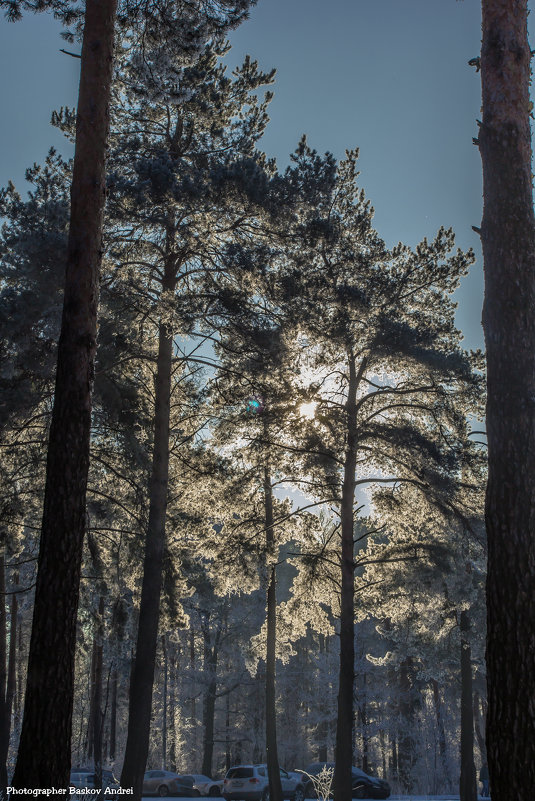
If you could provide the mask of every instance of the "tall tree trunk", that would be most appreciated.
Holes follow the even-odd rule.
[[[167,763],[167,736],[168,728],[167,723],[168,711],[167,707],[168,687],[168,652],[165,634],[162,634],[161,640],[164,662],[164,675],[163,698],[163,712],[162,735],[162,769],[164,770]]]
[[[95,777],[95,787],[102,788],[103,725],[104,719],[104,714],[102,709],[103,681],[103,651],[104,629],[104,597],[100,594],[98,613],[98,619],[95,634],[95,670],[93,692],[94,694],[92,703],[93,711],[93,757]]]
[[[282,791],[277,746],[276,713],[276,689],[275,685],[276,669],[276,613],[277,609],[276,592],[276,564],[272,564],[268,569],[267,610],[266,676],[266,746],[270,801],[282,801]],[[273,556],[273,551],[275,547],[272,487],[269,464],[266,464],[264,472],[264,495],[266,542],[266,551],[269,556]],[[267,431],[267,418],[265,424],[266,435],[265,439],[268,440]]]
[[[169,455],[170,387],[171,383],[173,338],[170,326],[162,320],[159,325],[159,342],[155,383],[155,424],[148,527],[146,539],[142,587],[136,647],[136,654],[130,686],[129,713],[127,741],[121,780],[122,787],[133,787],[133,801],[141,799],[144,772],[148,755],[152,698],[156,655],[165,542],[165,527],[167,504]],[[164,296],[171,296],[176,283],[176,270],[173,264],[167,263],[163,283]]]
[[[117,707],[118,685],[118,672],[115,663],[112,670],[111,683],[111,697],[110,720],[109,756],[110,760],[114,763],[116,755],[116,743],[117,721]]]
[[[474,746],[473,703],[472,680],[472,669],[470,635],[470,618],[467,610],[463,610],[460,615],[461,675],[461,731],[460,754],[460,801],[477,801],[477,786],[473,752]]]
[[[170,682],[169,705],[170,733],[168,751],[168,763],[171,770],[176,772],[177,767],[176,760],[176,743],[177,739],[176,722],[176,689],[177,678],[176,659],[173,648],[170,657]]]
[[[228,771],[231,766],[230,739],[230,691],[226,693],[225,706],[225,770]]]
[[[7,785],[7,755],[9,743],[9,737],[10,719],[8,722],[7,697],[7,626],[6,601],[5,558],[3,550],[0,554],[0,792],[5,796]]]
[[[414,685],[414,667],[412,658],[408,657],[400,664],[399,677],[399,704],[400,726],[397,744],[397,766],[399,779],[403,792],[408,793],[413,792],[414,783],[413,770],[416,758],[415,723],[415,713],[416,701]]]
[[[263,762],[265,753],[263,745],[265,728],[265,689],[266,685],[265,676],[265,671],[259,662],[255,676],[253,692],[253,763],[259,763]]]
[[[340,656],[335,761],[334,786],[334,801],[349,801],[351,797],[352,778],[351,769],[352,765],[354,688],[354,557],[354,502],[357,447],[356,416],[356,396],[359,379],[356,370],[355,359],[351,353],[349,360],[349,381],[346,405],[346,443],[341,510],[341,583],[340,626]],[[364,370],[364,361],[359,372]]]
[[[435,679],[431,679],[431,684],[433,695],[433,700],[436,724],[441,767],[442,779],[443,783],[446,779],[447,769],[447,748],[446,737],[440,693],[440,689],[438,683]]]
[[[76,142],[71,193],[71,209],[62,323],[59,342],[54,402],[48,447],[44,505],[23,721],[16,766],[12,783],[15,788],[67,788],[70,774],[76,620],[85,522],[92,390],[96,346],[100,264],[102,252],[102,219],[105,197],[105,169],[116,10],[116,0],[86,0],[77,115]]]
[[[196,693],[195,670],[196,661],[195,642],[195,632],[192,626],[190,630],[190,654],[190,669],[192,680],[190,694],[191,692],[190,709],[190,746],[192,757],[193,758],[196,752],[197,726]]]
[[[485,277],[484,326],[487,356],[487,418],[489,471],[486,501],[486,518],[488,549],[487,595],[487,674],[488,692],[487,747],[491,788],[495,798],[530,801],[535,783],[535,714],[532,700],[535,696],[535,570],[533,554],[535,511],[535,227],[532,196],[530,115],[530,49],[527,32],[527,0],[483,0],[481,69],[483,120],[478,137],[483,167],[484,210],[481,231]]]
[[[215,645],[208,649],[207,658],[207,671],[208,683],[204,697],[203,708],[203,755],[201,773],[208,776],[212,776],[212,767],[214,743],[214,726],[217,680],[218,645]]]
[[[321,718],[318,728],[318,761],[323,762],[328,761],[328,755],[329,723],[328,716],[329,712],[328,705],[325,701],[327,688],[322,686],[323,676],[320,676],[320,685],[318,688],[318,702]],[[326,651],[325,642],[325,634],[318,634],[319,648],[320,655],[324,655]]]
[[[367,691],[367,676],[365,671],[362,676],[362,699],[359,705],[359,715],[362,728],[361,736],[362,742],[362,770],[367,773],[369,769],[369,764],[368,760],[369,756],[369,743],[368,732],[367,709],[367,699],[366,695]]]
[[[96,637],[93,637],[91,660],[89,679],[89,710],[85,742],[84,746],[85,756],[87,760],[92,759],[94,750],[94,733],[95,729],[94,724],[95,713],[94,702],[95,698],[96,654],[97,647],[96,642]]]
[[[7,653],[7,626],[6,603],[5,560],[4,554],[0,554],[0,561],[0,791],[5,793],[7,782],[7,762],[11,730],[11,719],[16,689],[16,668],[17,646],[18,612],[18,601],[16,592],[11,593],[10,614],[9,655]],[[14,573],[13,586],[18,586],[18,573]]]
[[[487,763],[485,739],[483,734],[484,722],[482,726],[482,717],[484,721],[484,714],[482,710],[483,701],[478,692],[474,692],[474,730],[481,759],[481,764]]]

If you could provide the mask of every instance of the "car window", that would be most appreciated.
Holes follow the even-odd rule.
[[[249,778],[253,776],[253,769],[251,768],[237,767],[239,768],[231,769],[228,774],[226,778]]]
[[[153,771],[151,775],[152,778],[161,778],[165,777],[165,773],[162,771]]]
[[[285,778],[289,778],[289,776],[287,772],[283,769],[280,769],[280,773],[281,777]]]
[[[352,768],[352,772],[353,776],[361,777],[367,777],[367,774],[365,773],[361,770],[357,768]]]
[[[266,769],[262,767],[258,767],[257,770],[258,774],[263,777],[267,776],[266,775]]]

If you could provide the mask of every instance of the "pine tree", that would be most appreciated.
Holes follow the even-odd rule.
[[[69,772],[76,620],[84,529],[91,418],[91,397],[96,347],[99,274],[102,251],[102,220],[106,192],[105,167],[118,0],[87,0],[84,13],[80,81],[63,312],[58,354],[53,412],[49,438],[43,519],[24,718],[13,784],[17,787],[67,786]],[[178,34],[186,54],[194,52],[210,36],[240,22],[249,4],[249,0],[237,0],[231,3],[200,0],[194,4],[179,2],[163,6],[143,3],[121,6],[118,18],[123,25],[141,24],[140,35],[145,44],[172,40]],[[15,0],[1,0],[11,20],[19,17],[24,9],[50,8],[69,24],[81,20],[78,8],[60,1],[40,4]],[[42,695],[38,687],[44,670],[56,692]],[[37,743],[41,751],[40,767],[36,761]],[[46,755],[42,752],[48,743],[53,744]]]
[[[531,163],[530,48],[527,31],[527,0],[483,0],[481,68],[483,118],[478,137],[483,167],[484,208],[481,229],[485,278],[485,294],[483,318],[487,356],[488,395],[487,416],[489,472],[486,512],[488,547],[488,576],[487,581],[488,627],[487,658],[488,692],[487,743],[491,791],[499,797],[528,799],[535,779],[535,726],[532,706],[522,700],[534,697],[533,611],[530,604],[535,594],[535,576],[532,565],[533,543],[534,420],[532,410],[535,385],[533,350],[535,339],[535,245]]]
[[[328,477],[329,497],[339,497],[341,541],[340,566],[341,591],[338,720],[334,793],[339,800],[351,793],[354,662],[354,562],[355,491],[358,487],[408,483],[425,493],[436,494],[447,507],[451,471],[457,469],[462,451],[461,431],[468,410],[477,409],[479,384],[468,354],[462,353],[453,321],[453,306],[448,297],[467,268],[472,254],[447,255],[453,246],[453,233],[441,229],[433,242],[423,241],[414,252],[400,244],[389,253],[371,226],[372,211],[356,184],[356,152],[348,152],[347,160],[340,165],[334,199],[326,195],[315,213],[300,223],[299,249],[293,252],[280,280],[286,304],[291,306],[295,320],[296,338],[301,340],[303,373],[308,376],[310,401],[317,405],[306,442],[299,450],[320,456],[324,483]],[[317,156],[303,145],[303,158],[311,163]]]
[[[146,59],[135,53],[124,65],[112,135],[113,194],[110,203],[110,225],[115,243],[113,257],[121,266],[123,282],[149,336],[157,331],[158,350],[156,358],[153,456],[149,512],[136,655],[131,682],[129,732],[121,782],[140,792],[148,749],[150,714],[164,553],[169,477],[169,444],[172,383],[181,381],[176,371],[192,360],[177,355],[177,337],[194,335],[194,325],[202,307],[200,279],[221,271],[219,255],[249,219],[257,182],[263,178],[263,159],[254,149],[267,121],[266,108],[270,95],[260,102],[252,92],[261,85],[271,82],[272,74],[262,73],[249,58],[230,80],[218,60],[227,48],[207,47],[194,67],[184,68],[179,57],[169,50],[163,59],[155,58],[151,74],[152,83],[145,87]],[[193,340],[190,348],[194,353],[199,347]]]

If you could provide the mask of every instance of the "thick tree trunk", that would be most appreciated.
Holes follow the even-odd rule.
[[[270,801],[283,801],[277,746],[276,713],[276,689],[275,685],[276,671],[276,613],[277,609],[276,592],[276,565],[272,564],[268,569],[267,610],[266,678],[266,746]],[[264,472],[264,495],[266,534],[266,547],[267,553],[272,555],[274,547],[274,527],[272,486],[269,465],[266,465]],[[266,440],[268,439],[266,422]]]
[[[135,658],[130,688],[128,732],[121,782],[124,788],[133,788],[133,801],[139,801],[142,793],[143,776],[148,756],[151,710],[157,643],[165,542],[165,527],[167,504],[169,455],[170,387],[171,383],[173,337],[169,325],[162,321],[159,326],[159,344],[155,382],[155,424],[148,527],[146,539],[143,578]],[[165,292],[173,292],[176,280],[174,268],[166,267],[163,287]]]
[[[473,713],[472,670],[470,637],[470,620],[468,611],[463,610],[460,615],[461,653],[460,657],[461,675],[461,731],[460,754],[460,801],[477,801],[477,789],[473,750],[474,746]]]
[[[347,435],[341,509],[341,596],[340,629],[340,657],[334,783],[334,801],[351,801],[352,778],[351,769],[352,765],[354,688],[354,583],[354,509],[355,477],[357,452],[356,411],[356,396],[359,378],[356,372],[355,358],[351,355],[349,362],[349,381],[346,405]]]
[[[532,193],[530,125],[530,50],[527,33],[527,0],[482,0],[483,30],[481,61],[483,120],[478,137],[483,167],[484,214],[481,229],[485,277],[485,297],[483,317],[487,355],[487,419],[489,471],[486,501],[486,519],[488,546],[487,601],[487,671],[488,693],[487,747],[492,795],[504,801],[530,801],[535,783],[535,712],[532,700],[535,696],[535,558],[535,235]]]
[[[92,391],[96,344],[100,265],[102,252],[102,219],[105,197],[105,164],[113,58],[116,0],[87,0],[86,4],[77,117],[76,144],[71,192],[71,210],[62,324],[59,343],[54,403],[48,448],[44,505],[23,722],[16,766],[12,783],[15,788],[67,788],[69,782],[77,608],[85,521]]]

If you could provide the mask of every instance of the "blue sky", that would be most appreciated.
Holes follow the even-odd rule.
[[[482,269],[479,240],[471,227],[481,221],[481,164],[478,150],[472,143],[481,106],[479,76],[466,62],[480,51],[480,0],[259,0],[248,21],[230,36],[233,46],[228,62],[236,65],[247,52],[265,69],[278,68],[270,124],[262,144],[283,168],[302,133],[306,133],[310,144],[321,152],[329,150],[341,158],[346,148],[360,147],[361,183],[376,210],[375,227],[390,245],[400,241],[413,245],[425,236],[432,237],[440,225],[453,226],[460,247],[474,247],[478,259],[458,294],[458,321],[468,347],[481,346]],[[4,118],[0,133],[0,186],[12,179],[22,191],[24,170],[30,163],[43,160],[50,145],[67,150],[61,136],[48,125],[52,109],[76,103],[79,61],[60,53],[59,25],[42,13],[12,25],[0,19],[0,102]]]

